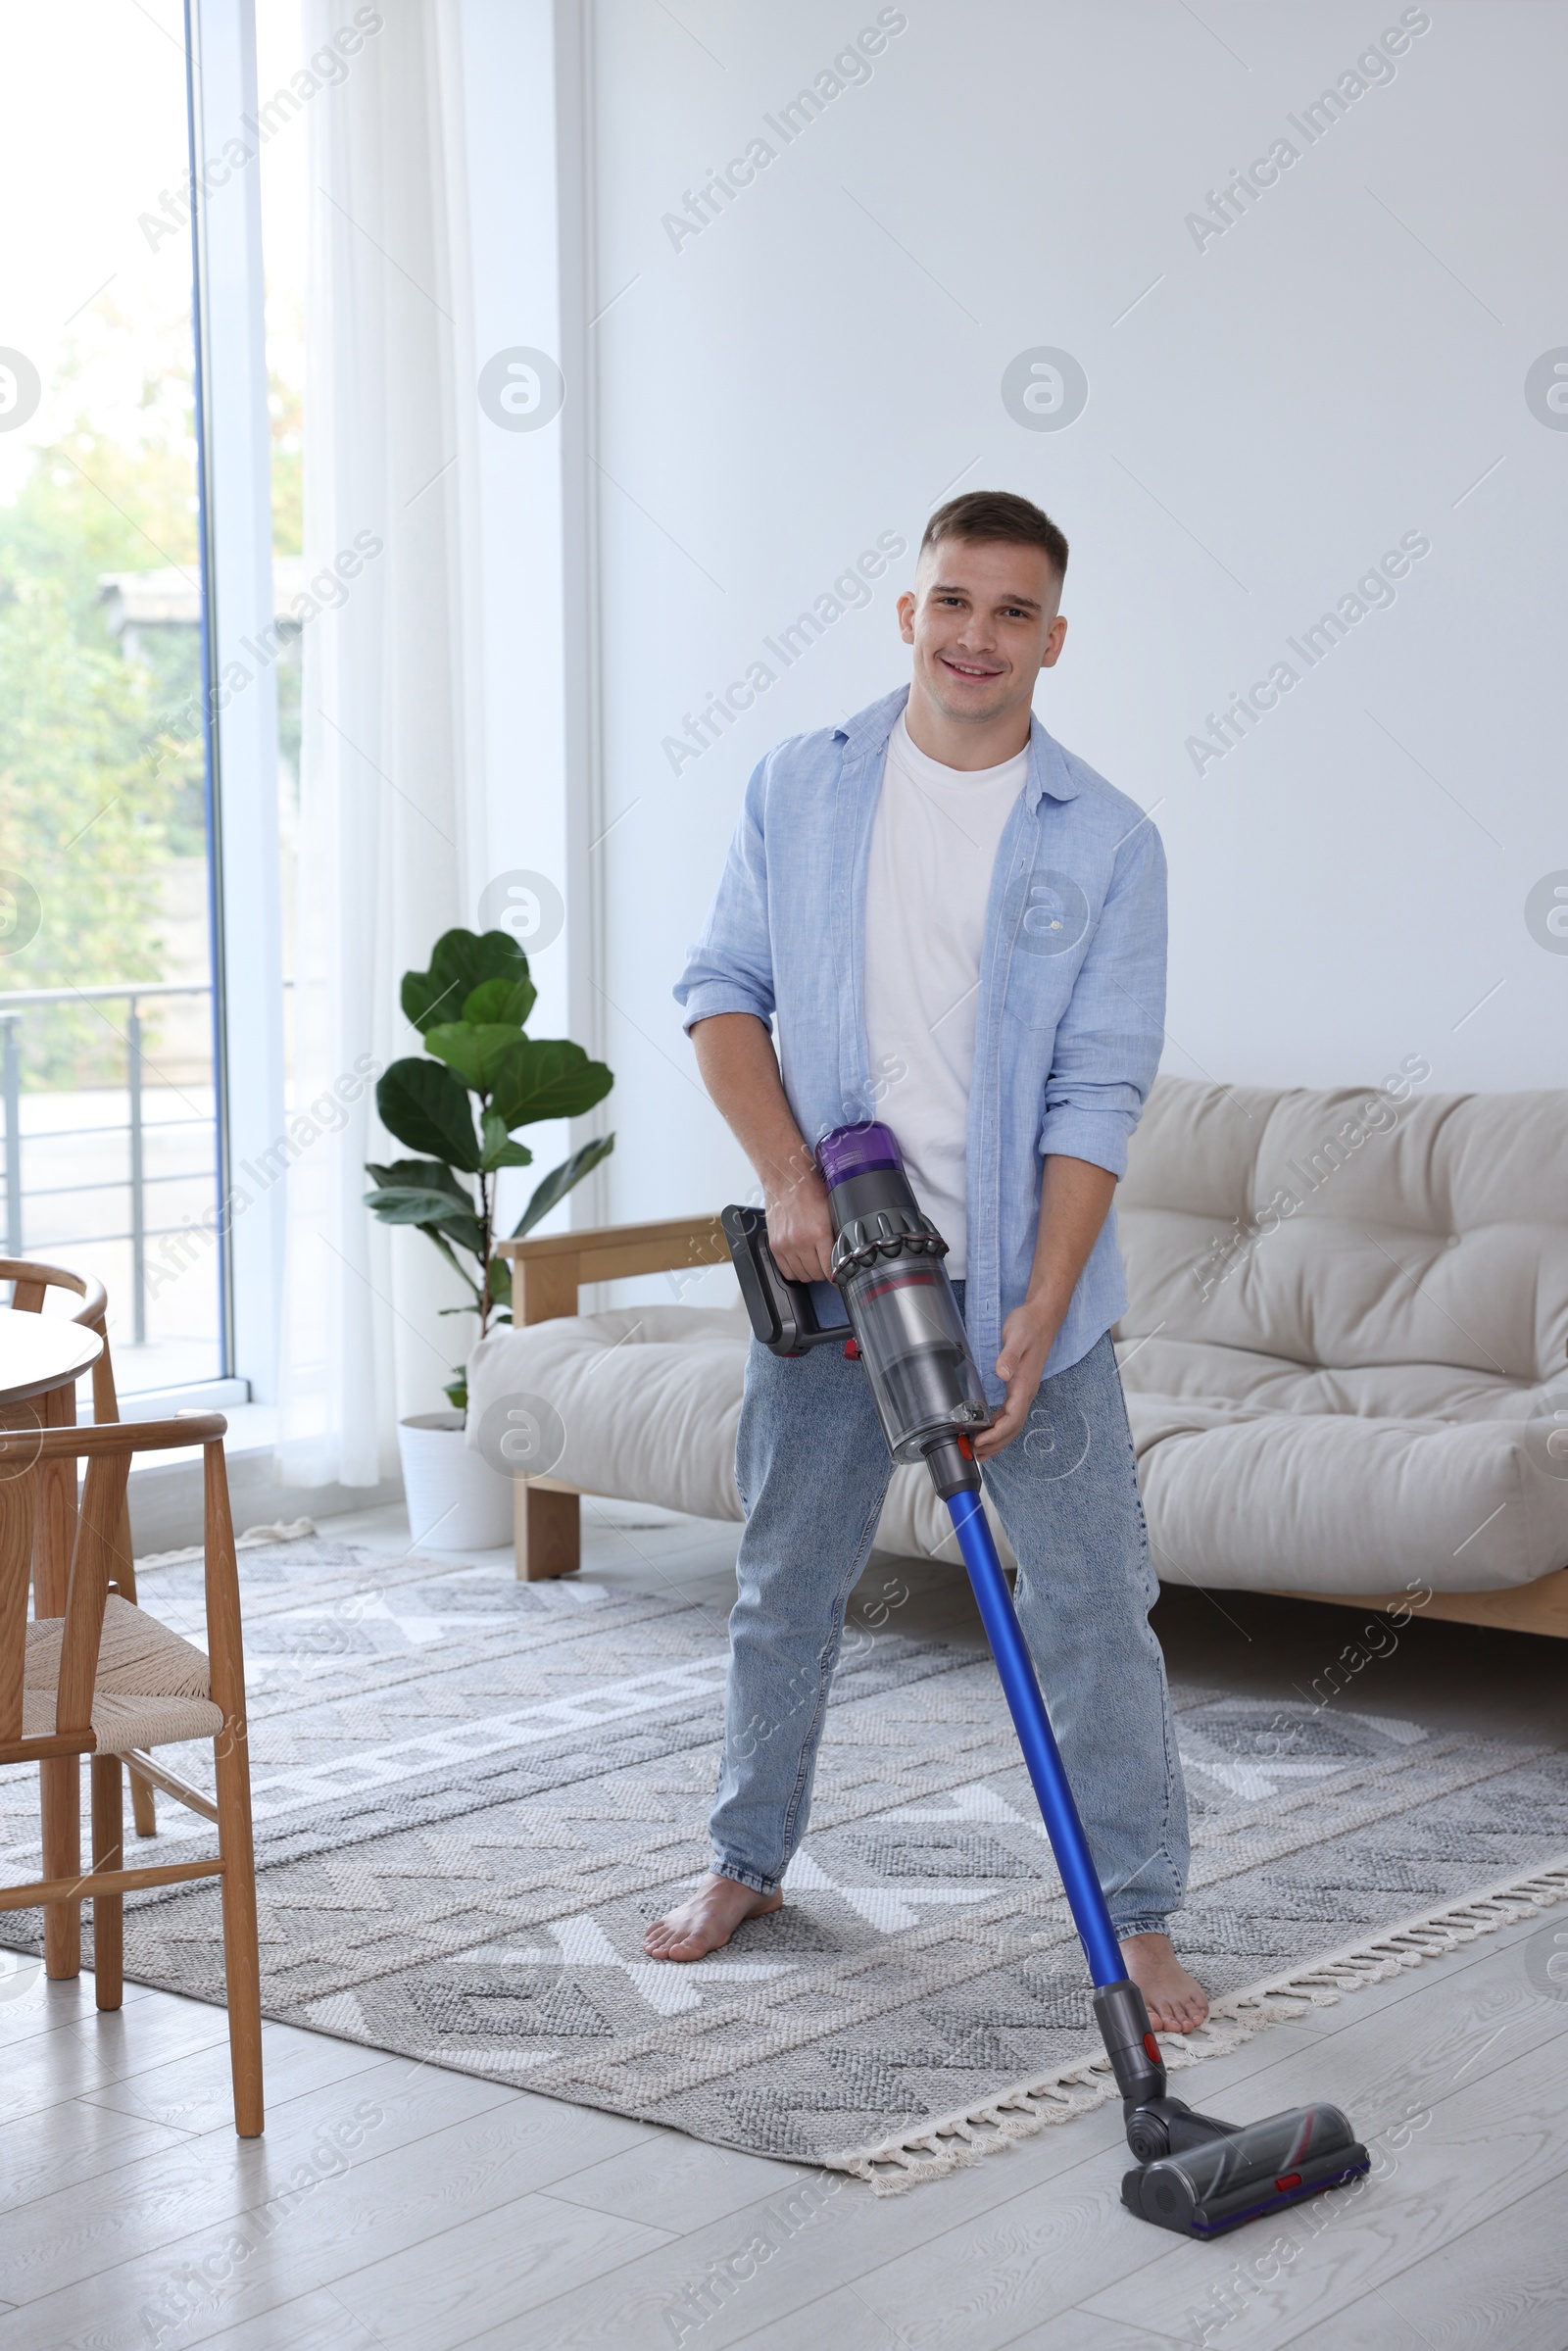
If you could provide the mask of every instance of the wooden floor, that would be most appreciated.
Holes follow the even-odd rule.
[[[22,1972],[0,1978],[0,2351],[110,2351],[209,2344],[234,2351],[501,2351],[750,2344],[789,2351],[1159,2351],[1171,2344],[1307,2351],[1563,2351],[1568,2341],[1568,1983],[1556,1997],[1541,1964],[1568,1910],[1506,1932],[1271,2033],[1179,2084],[1196,2101],[1243,2119],[1315,2097],[1345,2104],[1374,2151],[1375,2178],[1352,2202],[1334,2195],[1208,2247],[1161,2234],[1120,2209],[1121,2133],[1108,2108],[906,2196],[879,2202],[863,2187],[288,2028],[267,2028],[269,2132],[259,2143],[232,2137],[222,2015],[197,2003],[129,1986],[120,2016],[97,2017],[89,1980],[50,1986]],[[1372,1673],[1355,1705],[1534,1738],[1557,1735],[1562,1670],[1523,1640],[1433,1626]],[[1160,1609],[1174,1669],[1214,1686],[1288,1689],[1348,1639],[1340,1611],[1223,1596],[1235,1632],[1210,1632],[1201,1595],[1183,1594]],[[723,1613],[733,1531],[609,1524],[605,1512],[588,1543],[588,1574],[689,1593]],[[961,1585],[938,1573],[876,1561],[871,1582],[904,1581],[910,1629],[973,1632]],[[330,1526],[391,1551],[408,1541],[385,1513]]]

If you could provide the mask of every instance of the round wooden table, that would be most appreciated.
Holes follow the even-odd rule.
[[[98,1334],[74,1322],[35,1312],[0,1308],[0,1405],[21,1402],[74,1388],[77,1378],[100,1358],[106,1343]]]

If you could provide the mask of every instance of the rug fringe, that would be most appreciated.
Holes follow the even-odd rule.
[[[240,1549],[297,1541],[316,1536],[318,1531],[314,1521],[306,1516],[292,1522],[254,1526],[236,1537],[235,1548]],[[161,1553],[144,1555],[134,1562],[137,1568],[154,1569],[196,1562],[204,1558],[204,1545],[199,1544]]]
[[[1380,1983],[1568,1899],[1567,1853],[1528,1873],[1491,1886],[1464,1899],[1416,1916],[1303,1966],[1213,2002],[1208,2022],[1194,2035],[1159,2035],[1166,2066],[1175,2072],[1239,2047],[1271,2025],[1337,2002],[1344,1993]],[[1070,2062],[1005,2090],[990,2100],[873,2146],[822,2158],[823,2166],[861,2179],[879,2196],[893,2195],[997,2153],[1051,2125],[1068,2122],[1117,2096],[1116,2083],[1103,2052]]]

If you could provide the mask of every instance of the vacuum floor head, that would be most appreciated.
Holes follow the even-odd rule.
[[[1208,2238],[1367,2173],[1370,2159],[1342,2111],[1328,2104],[1288,2110],[1163,2156],[1124,2175],[1122,2200],[1139,2217],[1174,2231]]]

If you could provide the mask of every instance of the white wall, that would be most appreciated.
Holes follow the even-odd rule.
[[[961,10],[911,0],[872,70],[787,146],[764,122],[879,14],[869,0],[797,0],[785,11],[726,0],[601,0],[593,11],[588,136],[595,240],[593,357],[600,642],[599,981],[619,1145],[603,1203],[617,1218],[715,1206],[747,1178],[699,1090],[669,991],[713,888],[747,773],[773,741],[854,710],[906,674],[892,610],[927,512],[950,485],[1010,487],[1042,501],[1071,538],[1068,648],[1038,698],[1049,727],[1156,814],[1172,861],[1173,942],[1167,1070],[1291,1084],[1373,1079],[1416,1052],[1441,1089],[1564,1084],[1568,962],[1526,929],[1527,893],[1568,861],[1557,702],[1567,440],[1526,407],[1525,371],[1567,334],[1558,257],[1568,10],[1554,0],[1404,10],[1428,27],[1314,145],[1288,123],[1402,15],[1396,0],[1268,10],[1210,0],[1200,19],[1173,0],[972,0]],[[885,530],[909,542],[910,557],[677,777],[661,744]],[[1039,346],[1065,348],[1088,373],[1088,408],[1065,431],[1025,430],[1000,396],[1007,363]],[[1408,532],[1431,541],[1387,609],[1370,612],[1312,671],[1286,647]],[[1196,771],[1186,739],[1282,658],[1301,678],[1242,744]],[[779,152],[719,217],[675,249],[662,217],[759,134]],[[1198,245],[1185,216],[1282,136],[1300,152],[1239,222]]]

